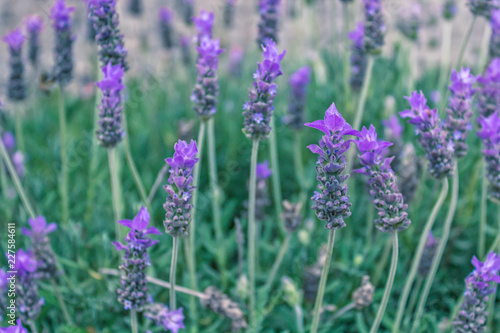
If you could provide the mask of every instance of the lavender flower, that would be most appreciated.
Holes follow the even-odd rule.
[[[353,90],[357,91],[361,88],[363,81],[366,69],[367,63],[367,54],[365,50],[364,43],[364,23],[360,22],[353,31],[348,33],[348,38],[352,41],[351,48],[350,63],[351,67],[351,71],[350,84]]]
[[[398,232],[407,229],[411,222],[406,211],[407,207],[396,183],[396,176],[390,165],[393,158],[388,158],[384,157],[385,148],[389,147],[392,143],[380,140],[377,140],[377,134],[373,125],[371,125],[369,130],[364,126],[361,132],[360,139],[355,142],[360,152],[359,156],[362,168],[354,171],[369,176],[370,195],[374,198],[373,202],[378,212],[378,217],[374,222],[378,229],[385,232]]]
[[[194,8],[193,0],[183,0],[183,11],[184,21],[186,25],[190,25],[194,22],[192,20]]]
[[[291,75],[289,82],[290,88],[289,102],[288,115],[283,120],[283,122],[295,130],[303,129],[305,106],[306,102],[307,86],[309,85],[311,74],[311,70],[309,66],[304,66]]]
[[[416,126],[416,132],[419,136],[419,142],[426,152],[426,156],[429,161],[429,165],[428,169],[430,174],[434,177],[438,179],[449,176],[453,171],[454,167],[453,156],[454,151],[453,142],[448,137],[448,132],[444,130],[440,120],[436,109],[431,109],[426,105],[427,101],[422,92],[418,93],[415,90],[410,97],[404,97],[409,101],[411,108],[399,113],[402,118],[410,118],[409,123]]]
[[[302,217],[300,213],[302,206],[302,202],[295,203],[295,204],[287,200],[283,200],[283,207],[282,218],[285,229],[290,233],[295,232],[299,227],[302,222]]]
[[[319,191],[315,191],[314,196],[311,198],[315,204],[311,207],[316,211],[317,218],[327,223],[325,229],[339,229],[346,226],[344,219],[351,215],[349,197],[347,194],[347,186],[345,182],[349,178],[349,174],[341,175],[345,169],[347,164],[344,154],[349,148],[352,140],[344,140],[345,135],[359,136],[361,134],[352,128],[342,117],[333,102],[326,112],[324,120],[318,120],[311,123],[306,123],[305,126],[317,129],[323,132],[324,134],[318,145],[313,144],[308,147],[312,152],[319,155],[316,167],[318,186]]]
[[[368,306],[373,302],[373,298],[375,287],[371,284],[369,275],[363,276],[361,286],[354,291],[352,295],[352,300],[357,310],[361,310]]]
[[[451,20],[455,17],[458,11],[458,6],[457,8],[456,0],[445,0],[445,2],[443,6],[443,9],[442,14],[445,19],[446,20],[450,21]]]
[[[57,223],[51,223],[47,224],[46,218],[42,216],[39,216],[35,218],[29,218],[28,222],[32,229],[24,228],[21,229],[24,236],[30,237],[31,240],[32,250],[35,257],[38,262],[36,273],[38,278],[41,279],[48,280],[53,279],[60,275],[60,272],[57,266],[57,259],[51,247],[48,235],[57,229]]]
[[[484,75],[479,75],[477,79],[479,87],[476,95],[477,101],[477,107],[480,115],[487,117],[491,115],[496,110],[500,111],[500,58],[492,59]]]
[[[236,0],[226,0],[224,7],[223,18],[224,24],[226,28],[231,28],[233,24],[234,13],[235,9]]]
[[[24,66],[21,53],[25,38],[20,29],[16,29],[8,33],[2,40],[8,44],[10,53],[10,72],[8,84],[8,98],[13,101],[23,101],[26,97],[26,89],[24,79]]]
[[[98,123],[99,127],[96,133],[100,145],[106,148],[112,148],[118,144],[122,139],[124,135],[124,131],[122,127],[122,111],[121,96],[120,92],[124,89],[122,82],[124,71],[120,63],[113,65],[110,61],[102,70],[104,77],[101,81],[95,84],[101,89],[102,96]]]
[[[492,10],[499,9],[500,3],[498,3],[498,0],[468,0],[467,6],[468,5],[470,10],[473,14],[478,16],[482,16],[488,19],[489,19],[491,14]]]
[[[55,61],[54,76],[57,82],[62,85],[66,85],[71,81],[73,74],[73,47],[74,37],[72,31],[72,25],[71,14],[75,8],[66,6],[65,0],[56,0],[51,10],[51,15],[50,17],[53,21],[53,27],[55,31]]]
[[[491,58],[500,57],[500,9],[496,9],[498,10],[493,10],[491,13],[491,23],[492,33],[490,39],[489,49],[489,53]]]
[[[364,0],[365,12],[364,39],[364,45],[365,51],[369,54],[377,54],[381,52],[381,49],[384,44],[384,36],[386,31],[386,27],[382,15],[381,0]]]
[[[166,203],[163,206],[166,212],[165,216],[164,225],[166,232],[174,237],[179,236],[186,236],[189,231],[189,226],[192,217],[191,214],[193,207],[191,200],[194,189],[192,185],[193,179],[192,173],[195,165],[199,160],[196,156],[198,152],[196,142],[192,140],[188,145],[185,141],[180,140],[174,145],[175,152],[173,158],[168,158],[165,160],[170,167],[170,175],[168,179],[169,184],[164,186],[167,193]]]
[[[118,251],[125,250],[123,258],[123,264],[119,267],[122,272],[121,280],[121,284],[117,291],[119,302],[123,304],[126,310],[143,311],[145,306],[149,303],[148,298],[148,290],[145,271],[147,266],[151,265],[149,256],[147,249],[159,242],[156,240],[152,240],[146,235],[153,234],[162,234],[159,230],[153,227],[148,227],[150,216],[146,208],[142,207],[133,220],[123,220],[116,222],[131,229],[130,231],[125,238],[126,245],[119,242],[112,242]]]
[[[10,153],[14,152],[16,147],[16,141],[14,135],[10,132],[5,132],[2,137],[2,141],[6,150]]]
[[[36,272],[39,264],[31,250],[27,252],[21,249],[16,252],[16,261],[15,265],[16,277],[16,306],[19,312],[19,318],[25,322],[36,321],[41,312],[41,308],[44,304],[44,299],[39,297],[37,281],[36,280],[38,277]]]
[[[169,8],[165,7],[160,7],[158,14],[159,18],[160,28],[162,43],[164,48],[168,49],[172,48],[173,44],[173,29],[172,22],[174,18],[174,13]]]
[[[259,4],[260,8],[260,20],[258,26],[258,30],[257,45],[266,45],[271,41],[278,42],[278,19],[279,15],[278,10],[281,0],[260,0]]]
[[[197,48],[199,55],[197,66],[198,73],[197,82],[194,88],[191,96],[191,100],[194,104],[193,109],[204,122],[216,114],[217,98],[219,91],[217,71],[219,63],[219,55],[225,51],[220,48],[219,39],[211,39],[205,36],[201,41]]]
[[[181,55],[182,61],[185,66],[189,66],[191,63],[191,56],[190,43],[190,39],[186,36],[181,36],[180,41],[181,51]]]
[[[468,151],[468,146],[466,142],[467,136],[471,128],[470,120],[473,113],[471,108],[472,98],[476,90],[471,88],[476,81],[476,78],[471,74],[469,68],[462,69],[458,72],[454,69],[451,76],[451,84],[449,87],[451,94],[448,105],[446,121],[444,127],[449,132],[454,143],[454,152],[456,157],[459,158],[465,156]]]
[[[489,182],[489,190],[488,188],[489,196],[493,199],[500,200],[500,125],[499,110],[495,110],[489,117],[481,116],[478,117],[478,121],[482,129],[476,133],[482,139],[484,148],[483,149],[483,154],[485,158],[486,168],[486,176]]]
[[[176,309],[178,310],[169,311],[169,308],[165,305],[158,303],[150,303],[146,308],[144,313],[145,317],[153,321],[156,325],[161,326],[166,330],[169,330],[173,333],[177,333],[181,329],[185,328],[183,321],[184,321],[183,308]]]
[[[36,68],[38,64],[39,46],[39,36],[43,28],[43,18],[39,15],[28,15],[25,20],[25,24],[28,35],[28,43],[29,48],[28,53],[28,58],[31,63]]]
[[[96,39],[96,30],[94,26],[94,19],[95,21],[94,11],[93,0],[83,0],[84,4],[85,2],[87,17],[87,40],[93,43]]]
[[[126,59],[128,53],[124,46],[123,37],[118,27],[119,21],[119,17],[116,11],[116,0],[90,0],[90,5],[92,9],[93,13],[94,27],[96,31],[96,40],[99,46],[99,55],[101,63],[103,67],[111,62],[112,65],[116,65],[120,64],[124,71],[128,70],[128,65]]]
[[[241,76],[242,70],[243,61],[244,57],[244,53],[241,47],[237,45],[232,45],[231,49],[229,53],[229,72],[230,72],[232,76],[239,77]]]
[[[201,10],[199,16],[192,18],[193,23],[194,22],[197,33],[196,40],[199,45],[205,37],[212,39],[212,33],[214,21],[214,13],[205,11],[206,10]]]
[[[248,327],[247,323],[245,319],[244,314],[237,303],[233,301],[226,295],[213,286],[210,286],[205,289],[203,293],[205,297],[201,298],[200,301],[203,307],[211,310],[220,315],[231,319],[232,323],[232,332],[238,332]]]
[[[418,268],[418,274],[423,277],[427,276],[430,269],[439,244],[439,240],[434,236],[431,231],[427,236],[427,241],[423,250],[422,256]]]
[[[265,217],[265,209],[269,206],[271,202],[269,198],[269,194],[268,179],[271,177],[272,173],[271,169],[269,167],[269,161],[265,160],[265,161],[261,163],[257,163],[256,168],[256,183],[255,206],[255,219],[258,221],[263,221]],[[248,202],[245,202],[245,206],[248,210]]]
[[[282,74],[280,63],[284,56],[286,51],[284,51],[280,54],[274,42],[270,40],[267,45],[262,46],[264,60],[258,64],[258,68],[254,75],[255,81],[253,85],[255,87],[249,91],[249,99],[245,104],[243,108],[244,123],[244,127],[243,131],[248,138],[254,140],[261,140],[266,138],[271,131],[270,122],[274,109],[273,102],[277,92],[277,85],[273,83],[276,78]]]
[[[25,160],[24,155],[21,151],[17,151],[12,154],[11,159],[12,157],[12,162],[14,166],[19,177],[23,178],[26,172],[25,167]]]
[[[0,328],[0,333],[28,333],[28,330],[22,326],[22,322],[21,319],[17,319],[16,324],[15,326],[11,326],[3,328]]]
[[[488,305],[489,295],[493,294],[496,288],[494,283],[500,283],[500,276],[497,275],[500,268],[500,258],[496,253],[490,252],[487,257],[484,263],[479,261],[474,255],[472,262],[475,268],[465,280],[466,290],[464,293],[464,300],[461,305],[460,310],[453,324],[454,331],[458,333],[486,332],[486,322],[488,314],[486,310]]]
[[[401,33],[407,38],[413,41],[417,41],[421,23],[421,19],[422,9],[419,3],[416,2],[412,4],[408,15],[399,18],[397,22],[397,26]]]
[[[128,10],[130,14],[134,15],[135,16],[140,16],[143,10],[142,0],[129,0]]]
[[[263,180],[267,179],[271,177],[272,173],[271,169],[269,167],[269,161],[265,160],[265,161],[261,163],[257,163],[256,168],[256,178],[259,179]]]

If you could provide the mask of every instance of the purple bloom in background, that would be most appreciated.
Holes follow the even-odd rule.
[[[3,135],[2,140],[5,147],[8,152],[10,153],[14,152],[14,151],[16,147],[16,141],[14,135],[10,132],[5,132]]]
[[[183,321],[184,321],[183,308],[178,309],[173,311],[169,311],[169,308],[165,305],[158,303],[152,303],[147,306],[144,313],[145,317],[153,321],[157,325],[163,327],[165,330],[169,330],[173,333],[177,333],[181,329],[185,328]]]
[[[407,38],[415,42],[418,38],[418,34],[421,26],[421,21],[422,9],[420,4],[416,2],[412,3],[408,14],[398,18],[397,22],[397,26],[401,33]]]
[[[233,76],[237,77],[241,76],[244,57],[244,52],[242,48],[238,45],[232,45],[231,49],[229,52],[229,71]]]
[[[218,101],[217,98],[219,91],[218,78],[217,73],[219,62],[219,55],[225,51],[220,48],[219,39],[211,39],[206,36],[201,40],[197,49],[199,55],[197,65],[197,72],[198,70],[197,80],[191,96],[191,100],[194,104],[193,109],[204,122],[214,116],[217,110],[216,107]]]
[[[236,0],[226,0],[225,2],[223,16],[224,26],[227,28],[231,28],[233,25],[234,12],[235,10]]]
[[[378,212],[378,217],[374,222],[378,229],[385,232],[398,232],[407,229],[411,223],[406,212],[408,206],[404,202],[403,196],[399,190],[396,181],[396,176],[390,165],[394,157],[386,158],[384,155],[385,149],[393,144],[391,143],[377,139],[377,134],[373,125],[371,125],[369,130],[363,127],[361,134],[355,142],[360,152],[359,156],[362,168],[354,171],[369,176],[368,182],[370,189],[370,194],[373,198],[373,202]]]
[[[51,15],[50,16],[53,22],[53,27],[55,31],[55,60],[54,75],[57,82],[62,85],[66,85],[71,81],[73,74],[73,48],[74,36],[72,32],[72,24],[71,15],[75,8],[66,6],[65,0],[56,0],[53,6],[50,10]]]
[[[21,178],[24,177],[25,173],[26,173],[25,166],[25,160],[23,152],[17,151],[13,154],[12,155],[12,162],[15,168],[17,173]]]
[[[173,47],[173,27],[172,22],[173,24],[174,15],[173,11],[166,7],[161,7],[158,13],[160,30],[162,43],[164,48],[169,49]]]
[[[257,179],[267,179],[272,176],[272,171],[269,167],[269,161],[265,160],[264,162],[260,163],[257,164],[256,169],[256,175]]]
[[[244,127],[243,131],[248,138],[254,140],[261,140],[267,138],[271,130],[270,123],[274,108],[273,104],[277,91],[277,85],[273,82],[278,76],[282,75],[281,67],[280,63],[284,56],[286,51],[284,51],[280,54],[274,42],[270,41],[267,45],[263,46],[263,54],[264,60],[258,64],[258,68],[254,75],[253,89],[250,90],[248,100],[243,107]]]
[[[96,30],[94,26],[94,19],[95,21],[94,14],[94,7],[92,4],[93,0],[82,0],[84,3],[86,8],[87,18],[87,40],[93,43],[96,39]]]
[[[399,119],[396,115],[392,115],[389,119],[385,120],[382,120],[382,123],[385,127],[386,133],[386,137],[390,137],[394,139],[395,140],[400,140],[404,129],[402,125],[400,124]]]
[[[366,69],[367,61],[367,54],[364,47],[364,23],[359,22],[354,30],[348,33],[348,38],[352,41],[351,48],[350,62],[351,68],[350,84],[353,90],[357,91],[361,88],[363,81]]]
[[[487,117],[497,110],[500,112],[500,58],[492,59],[484,75],[480,75],[477,77],[478,87],[476,95],[477,103],[477,107],[480,115]]]
[[[198,152],[196,142],[192,140],[189,144],[183,140],[179,140],[174,146],[175,152],[173,157],[165,160],[170,167],[169,173],[168,184],[164,186],[167,196],[165,204],[163,206],[166,212],[165,216],[164,225],[166,232],[174,237],[179,236],[186,236],[189,231],[189,226],[192,217],[191,212],[193,208],[191,201],[194,188],[192,185],[193,179],[192,173],[195,165],[199,160],[196,156]]]
[[[17,319],[16,324],[15,326],[10,326],[2,328],[0,328],[0,333],[28,333],[28,330],[22,326],[22,322],[21,319]]]
[[[373,54],[377,54],[381,52],[381,49],[384,44],[384,36],[386,31],[386,27],[383,18],[382,13],[382,9],[381,0],[364,0],[365,13],[364,36],[364,48],[366,53]]]
[[[486,324],[488,313],[486,309],[488,306],[489,295],[493,294],[496,288],[495,284],[500,282],[500,276],[497,275],[500,268],[500,257],[495,252],[490,252],[487,257],[484,263],[480,261],[474,255],[472,262],[475,268],[465,279],[466,290],[464,294],[464,299],[456,318],[453,323],[454,331],[459,333],[482,332],[486,332]]]
[[[405,97],[410,103],[410,109],[399,113],[402,118],[410,118],[408,122],[416,126],[415,132],[419,135],[419,142],[426,152],[426,156],[429,161],[429,173],[435,178],[440,179],[448,176],[452,174],[454,167],[453,156],[454,150],[453,145],[453,141],[449,139],[448,131],[444,130],[440,120],[436,109],[430,109],[427,105],[427,100],[422,92],[418,93],[415,90],[410,97]]]
[[[492,33],[490,39],[489,49],[489,53],[491,58],[500,57],[500,9],[496,9],[498,10],[493,10],[491,13],[491,25]]]
[[[499,111],[497,110],[487,117],[483,116],[479,116],[478,119],[481,129],[476,134],[483,140],[483,153],[486,165],[486,176],[489,182],[488,192],[490,197],[500,201],[500,124]]]
[[[260,20],[258,26],[258,33],[257,42],[258,46],[265,45],[271,41],[278,43],[278,21],[279,15],[278,11],[281,0],[260,0],[259,4]]]
[[[456,0],[445,0],[445,2],[443,6],[443,9],[442,14],[445,19],[449,21],[453,19],[456,15],[458,11],[458,6],[457,8]]]
[[[8,98],[13,101],[23,101],[26,97],[26,90],[24,78],[24,64],[22,60],[22,47],[26,37],[22,34],[21,29],[17,29],[10,32],[5,36],[3,37],[3,41],[7,43],[9,47],[10,55],[9,65],[10,69],[8,85]]]
[[[500,9],[500,3],[496,0],[468,0],[467,6],[468,5],[470,10],[473,14],[478,16],[482,16],[488,19],[489,19],[491,14],[492,10],[496,9]]]
[[[358,136],[361,134],[352,128],[343,118],[336,108],[333,102],[326,112],[324,120],[318,120],[311,123],[306,123],[305,126],[317,129],[325,133],[317,145],[313,144],[308,147],[312,152],[319,155],[316,164],[317,179],[319,183],[312,199],[314,203],[312,207],[316,212],[317,218],[327,223],[324,228],[331,229],[339,229],[346,226],[344,219],[349,217],[351,214],[349,207],[351,206],[347,192],[346,180],[349,178],[349,174],[341,175],[345,169],[347,164],[344,153],[349,149],[352,140],[344,140],[344,135],[351,135]]]
[[[194,5],[193,0],[182,0],[182,10],[185,24],[189,26],[192,25],[193,22],[192,17],[193,19]]]
[[[212,38],[212,33],[214,22],[214,13],[205,11],[206,10],[201,10],[199,16],[192,19],[195,25],[197,31],[197,35],[196,40],[198,44],[201,43],[204,38],[207,37],[210,39]]]
[[[99,127],[96,133],[100,145],[106,148],[111,148],[117,145],[122,140],[124,133],[122,126],[122,105],[121,92],[124,88],[122,81],[124,71],[120,63],[113,66],[110,61],[102,70],[104,76],[102,80],[95,84],[101,89],[102,95],[101,104],[99,107],[99,119],[98,123]]]
[[[159,242],[151,239],[146,235],[153,234],[162,234],[159,230],[153,227],[148,227],[150,220],[150,216],[146,208],[142,207],[133,220],[121,220],[116,222],[126,227],[130,228],[130,232],[126,235],[125,239],[126,245],[119,242],[112,242],[118,251],[125,250],[123,258],[123,264],[119,267],[122,272],[120,286],[117,291],[119,302],[123,304],[126,310],[143,311],[145,306],[149,303],[149,297],[146,276],[146,270],[147,266],[151,265],[149,256],[147,249]]]
[[[22,228],[21,230],[24,236],[30,237],[31,241],[32,251],[38,263],[36,274],[37,274],[37,278],[45,280],[50,280],[55,278],[61,274],[57,266],[57,259],[51,247],[48,235],[57,229],[57,224],[53,222],[48,224],[44,216],[39,216],[35,218],[29,218],[28,222],[32,229]]]
[[[94,23],[94,27],[96,31],[96,40],[99,46],[99,55],[102,68],[103,67],[109,64],[116,65],[120,64],[124,71],[128,70],[127,57],[128,53],[124,46],[123,37],[118,27],[119,23],[119,17],[116,11],[116,0],[89,0],[91,8],[93,14],[92,18]]]
[[[39,15],[28,15],[25,20],[25,24],[28,35],[28,58],[33,66],[36,67],[38,64],[38,59],[40,44],[39,40],[39,36],[43,28],[43,18]]]
[[[311,70],[309,66],[304,66],[291,75],[289,82],[290,88],[288,111],[288,115],[284,117],[283,122],[295,130],[303,129],[307,89],[311,79]]]
[[[184,35],[180,38],[181,55],[182,61],[185,66],[189,66],[191,62],[191,53],[190,44],[191,46],[190,38]]]
[[[418,274],[423,277],[427,276],[429,272],[439,244],[439,240],[434,236],[431,231],[427,236],[427,241],[423,250],[421,259],[418,268]]]
[[[468,151],[468,146],[466,142],[467,136],[471,128],[470,120],[473,113],[472,110],[472,98],[476,90],[471,88],[477,80],[470,72],[469,68],[462,69],[458,72],[454,69],[451,76],[451,84],[449,87],[451,94],[448,105],[446,120],[444,126],[449,133],[454,143],[454,153],[457,158],[465,156]]]

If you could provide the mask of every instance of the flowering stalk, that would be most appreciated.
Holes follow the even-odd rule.
[[[279,15],[278,10],[281,0],[261,0],[259,3],[260,20],[258,26],[258,33],[257,42],[258,46],[265,45],[270,41],[275,41],[273,42],[278,43],[278,21]]]
[[[39,15],[30,15],[26,17],[25,23],[26,29],[28,33],[28,44],[29,48],[28,53],[28,58],[33,67],[36,68],[38,67],[39,50],[40,46],[39,36],[43,28],[43,18]]]
[[[233,25],[234,18],[234,14],[236,2],[236,0],[226,0],[225,2],[223,16],[224,26],[227,28],[231,28]]]
[[[0,327],[0,333],[28,333],[28,331],[27,329],[23,327],[21,319],[17,319],[16,324],[16,325],[3,328]],[[33,333],[36,333],[36,326],[34,329],[32,328]]]
[[[172,22],[174,18],[174,13],[169,8],[165,7],[160,7],[158,14],[160,26],[160,30],[162,43],[163,47],[170,50],[173,46],[173,27]]]
[[[499,9],[493,10],[491,13],[491,27],[492,33],[490,39],[489,50],[489,54],[491,58],[493,58],[500,57],[500,7]]]
[[[162,304],[156,303],[152,303],[147,306],[145,313],[145,317],[153,321],[157,325],[161,327],[166,331],[170,330],[173,333],[177,333],[181,329],[185,328],[183,321],[184,321],[183,309],[171,310],[166,306]]]
[[[140,0],[129,0],[128,9],[129,13],[134,16],[139,16],[142,14],[143,8],[142,1]]]
[[[347,35],[347,36],[352,43],[350,48],[351,50],[350,62],[351,66],[350,73],[350,81],[349,79],[350,86],[353,90],[357,91],[361,88],[363,84],[363,80],[366,74],[367,61],[368,57],[364,48],[364,25],[361,21],[352,32],[351,30]]]

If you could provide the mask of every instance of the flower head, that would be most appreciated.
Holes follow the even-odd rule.
[[[71,14],[75,9],[75,7],[67,6],[65,0],[56,0],[54,4],[50,10],[50,17],[53,21],[53,25],[54,29],[59,30],[64,30],[72,26]]]
[[[11,49],[15,50],[16,51],[20,51],[24,43],[26,38],[22,32],[20,28],[13,30],[3,37],[3,41],[7,43]]]
[[[477,78],[478,85],[479,87],[476,95],[479,114],[487,117],[492,114],[495,110],[500,110],[500,57],[492,59],[484,75],[479,75]]]
[[[498,3],[498,0],[468,0],[468,4],[469,8],[474,15],[477,16],[482,16],[489,19],[492,11],[499,8],[500,7],[500,3]]]
[[[381,49],[384,44],[384,37],[386,30],[386,28],[382,14],[382,9],[381,0],[364,0],[365,13],[364,36],[364,48],[367,53],[374,54],[380,53]]]
[[[22,326],[22,322],[21,319],[17,319],[16,324],[15,326],[11,326],[2,328],[0,328],[0,333],[28,333],[28,330]]]
[[[456,0],[445,0],[445,2],[443,6],[443,10],[442,14],[445,19],[448,20],[448,21],[453,19],[456,15],[458,11],[458,6],[457,8]]]
[[[257,164],[256,169],[256,177],[259,179],[266,179],[270,177],[271,177],[272,173],[271,169],[269,167],[269,161],[265,160],[264,162],[260,163]]]
[[[278,10],[281,0],[262,0],[259,2],[259,6],[260,20],[258,26],[258,32],[257,45],[266,45],[270,41],[278,42],[278,21],[279,15]]]
[[[365,49],[364,44],[365,26],[363,22],[359,22],[353,31],[349,32],[348,37],[352,42],[350,59],[351,71],[350,83],[353,90],[359,90],[363,82],[364,77],[366,69],[367,61],[367,53]]]
[[[485,156],[486,170],[486,177],[489,182],[489,187],[488,191],[490,197],[500,201],[500,123],[499,110],[495,110],[489,117],[481,116],[478,117],[478,122],[481,128],[476,134],[482,139],[484,148],[483,149],[483,155]]]
[[[145,317],[151,320],[157,324],[157,325],[162,326],[165,330],[169,330],[173,333],[177,333],[181,329],[185,328],[184,324],[183,322],[185,318],[183,314],[183,307],[176,310],[170,311],[167,306],[159,303],[152,303],[147,306],[145,313]]]
[[[158,16],[161,22],[165,23],[169,23],[169,24],[173,21],[174,17],[174,12],[168,8],[166,7],[161,7],[158,12]]]
[[[283,121],[293,129],[298,130],[303,128],[304,120],[304,115],[306,100],[307,86],[309,85],[311,78],[311,69],[308,65],[300,68],[292,74],[289,81],[290,89],[288,115],[284,117]]]
[[[32,251],[24,251],[23,249],[19,249],[16,254],[16,258],[15,269],[20,276],[25,275],[30,273],[34,273],[37,269],[38,265],[38,262],[35,257]]]
[[[499,8],[491,11],[491,25],[492,33],[490,39],[489,49],[489,53],[491,58],[500,57],[500,5],[499,3]]]
[[[399,119],[396,115],[392,115],[389,119],[385,120],[382,121],[382,123],[391,134],[392,137],[397,140],[401,138],[403,131],[403,126],[400,125]]]
[[[3,135],[2,139],[3,145],[4,143],[5,149],[9,152],[11,152],[15,150],[16,146],[16,140],[12,132],[5,132]]]
[[[36,216],[38,217],[28,219],[28,222],[31,227],[31,230],[26,228],[22,228],[22,234],[29,237],[36,236],[45,236],[57,229],[57,224],[54,222],[47,224],[46,218],[43,216]]]
[[[212,12],[208,12],[202,9],[199,15],[199,16],[193,18],[192,20],[198,33],[197,38],[200,43],[204,36],[205,37],[212,38],[212,31],[214,23],[214,13]]]
[[[43,18],[39,15],[28,15],[25,20],[25,25],[28,32],[32,34],[38,34],[42,31],[43,27]]]

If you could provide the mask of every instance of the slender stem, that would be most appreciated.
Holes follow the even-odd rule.
[[[150,191],[147,199],[148,205],[151,205],[151,203],[157,191],[169,169],[169,165],[165,164],[159,172],[152,187]]]
[[[36,324],[33,320],[29,320],[28,323],[32,332],[33,333],[38,333],[37,329]]]
[[[281,265],[285,255],[289,247],[290,241],[292,236],[291,232],[290,234],[289,232],[284,241],[272,267],[271,272],[265,285],[263,290],[266,292],[271,288],[277,273]]]
[[[5,163],[18,193],[24,206],[31,218],[36,218],[36,213],[31,204],[22,185],[16,170],[4,145],[3,140],[0,140],[0,152]]]
[[[255,255],[256,249],[255,201],[256,191],[256,169],[258,154],[259,140],[254,140],[252,146],[251,160],[250,177],[249,205],[248,218],[249,218],[248,225],[248,263],[249,285],[249,303],[250,323],[251,327],[255,327],[256,321],[256,311],[255,279],[256,257]]]
[[[25,147],[23,130],[23,126],[22,122],[23,120],[21,108],[17,105],[15,106],[17,106],[15,110],[14,109],[15,117],[15,124],[16,138],[18,146],[20,151],[24,153],[26,152]]]
[[[480,258],[484,257],[485,253],[486,229],[487,221],[486,223],[487,217],[487,191],[488,183],[487,179],[485,175],[485,164],[483,159],[483,174],[481,186],[481,193],[480,214],[479,233],[478,250],[478,254]]]
[[[294,134],[294,161],[296,178],[300,186],[300,190],[304,190],[306,186],[305,181],[304,173],[304,169],[302,157],[302,148],[301,137],[302,133],[299,131],[295,131]]]
[[[300,333],[304,333],[303,315],[303,311],[301,306],[302,305],[298,304],[294,306],[294,308],[296,320],[297,331]]]
[[[269,138],[271,167],[272,173],[272,181],[273,193],[275,212],[275,216],[276,220],[281,220],[282,206],[282,200],[281,187],[279,166],[278,153],[275,122],[275,114],[271,118],[270,124],[272,129]],[[282,233],[284,233],[284,228],[282,224],[278,224],[281,228]]]
[[[176,268],[177,264],[178,252],[178,237],[174,236],[173,238],[172,257],[170,271],[170,286],[175,286]],[[176,299],[175,288],[170,288],[170,308],[172,311],[176,309]]]
[[[323,268],[319,286],[317,293],[316,298],[314,309],[313,321],[310,333],[316,333],[318,329],[321,309],[327,280],[330,265],[333,251],[335,236],[335,230],[331,228],[329,235],[328,243],[327,248],[327,255],[324,266]]]
[[[444,252],[449,236],[451,226],[456,209],[458,199],[459,181],[459,174],[458,165],[456,165],[453,176],[452,191],[450,205],[445,221],[443,233],[429,272],[422,292],[420,298],[416,313],[411,330],[412,333],[416,331],[419,326],[421,318],[423,314],[428,295],[429,293]]]
[[[396,272],[397,268],[398,256],[398,232],[393,230],[393,245],[392,258],[390,270],[383,297],[376,317],[374,322],[371,328],[370,333],[374,333],[378,331],[381,322],[384,315],[391,292]]]
[[[209,166],[209,176],[212,194],[212,206],[213,220],[217,244],[217,258],[219,269],[221,276],[221,283],[224,289],[227,285],[227,282],[225,268],[225,250],[223,234],[221,222],[221,211],[219,203],[220,196],[217,175],[216,147],[214,129],[214,118],[212,117],[208,122],[208,132],[207,130],[208,140]]]
[[[412,313],[415,307],[416,303],[418,299],[418,296],[424,280],[421,276],[418,276],[417,280],[415,284],[415,288],[413,290],[414,292],[411,297],[409,302],[407,308],[405,315],[406,317],[403,324],[405,326],[407,326],[410,319]]]
[[[131,310],[130,314],[131,318],[131,329],[132,333],[138,333],[137,313],[135,310]]]
[[[69,172],[68,168],[67,147],[67,140],[66,117],[66,113],[64,99],[64,90],[62,85],[60,85],[59,88],[58,100],[59,104],[59,118],[60,132],[61,148],[60,152],[61,160],[61,180],[60,187],[62,203],[62,221],[65,225],[68,221],[69,217],[68,178],[68,174]]]
[[[120,218],[120,208],[121,206],[119,192],[119,177],[116,162],[116,148],[109,148],[108,151],[108,161],[110,173],[111,183],[112,196],[114,219],[116,223]],[[122,239],[121,234],[121,229],[119,224],[115,223],[115,230],[117,239],[120,240]]]
[[[333,321],[340,317],[346,313],[356,307],[354,303],[349,303],[334,313],[334,314],[331,319]]]
[[[390,238],[388,238],[384,247],[380,260],[378,260],[377,268],[376,269],[373,278],[373,283],[374,285],[378,285],[378,283],[389,259],[389,255],[391,250],[392,244],[392,242]]]
[[[53,279],[49,282],[51,282],[54,292],[58,300],[59,304],[64,316],[65,320],[68,325],[73,325],[73,322],[70,316],[63,298],[56,283],[54,279]]]
[[[431,231],[437,216],[448,194],[449,184],[447,179],[443,179],[441,191],[439,196],[426,222],[419,241],[416,252],[413,258],[409,274],[406,280],[405,286],[398,302],[398,309],[392,332],[395,333],[399,332],[400,326],[406,306],[407,300],[411,292],[413,283],[415,279],[429,233]]]

